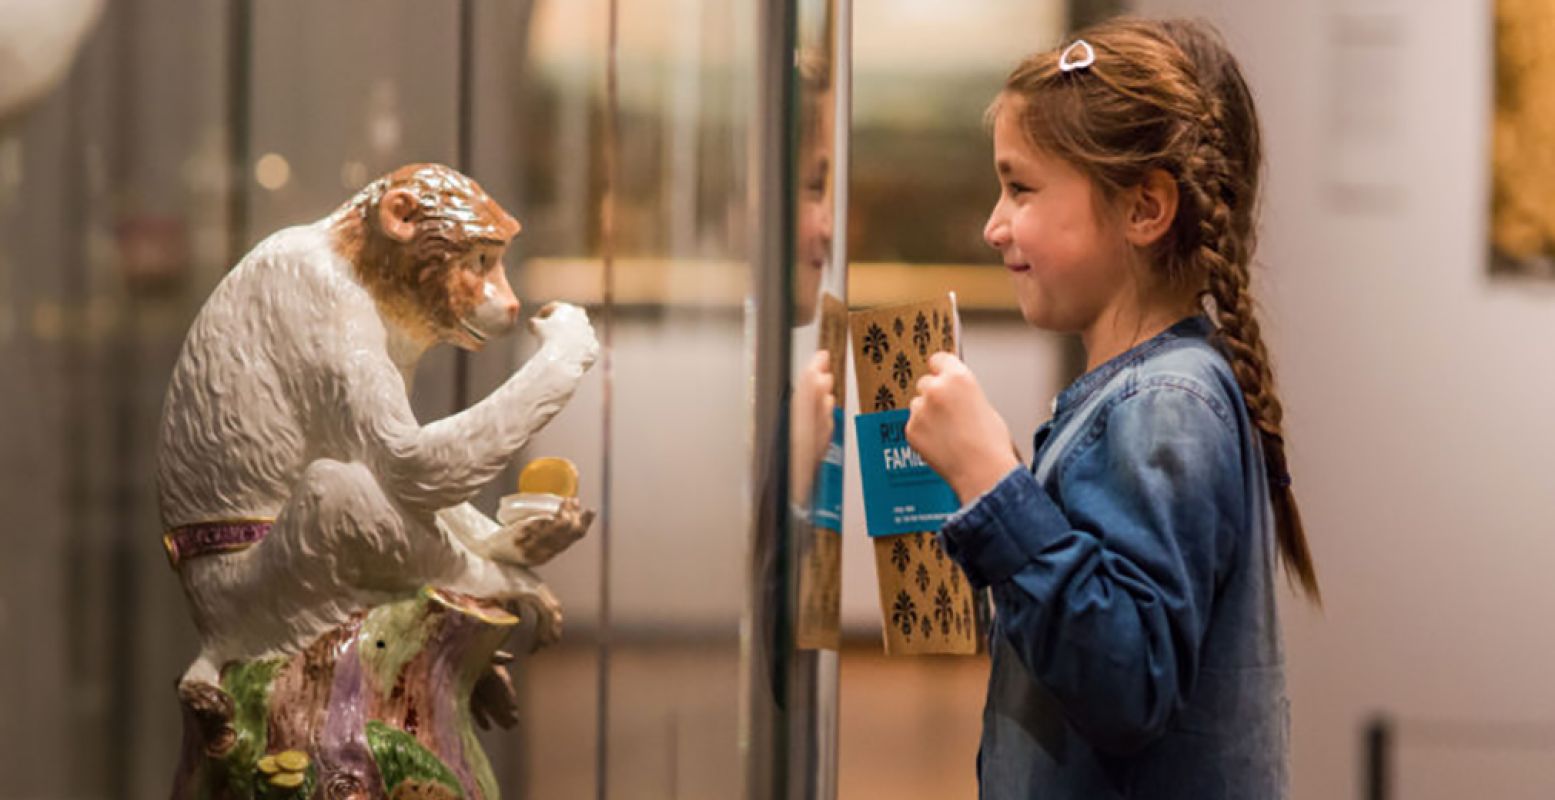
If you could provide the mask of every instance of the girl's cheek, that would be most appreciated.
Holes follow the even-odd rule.
[[[1012,229],[1016,242],[1026,247],[1035,247],[1040,245],[1044,238],[1044,228],[1040,216],[1029,212],[1023,212],[1017,216]]]

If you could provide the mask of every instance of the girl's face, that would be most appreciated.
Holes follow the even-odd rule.
[[[831,165],[833,148],[831,103],[832,93],[828,90],[816,92],[806,100],[814,110],[800,144],[800,177],[802,182],[797,200],[797,234],[795,260],[795,325],[807,324],[814,319],[824,275],[829,264],[833,241],[833,186]]]
[[[994,123],[994,145],[996,168],[1002,188],[984,231],[985,241],[1003,255],[1024,320],[1035,327],[1062,332],[1086,332],[1132,288],[1129,247],[1117,223],[1100,211],[1099,190],[1090,179],[1068,163],[1034,148],[1021,129],[1022,102],[1006,97]]]

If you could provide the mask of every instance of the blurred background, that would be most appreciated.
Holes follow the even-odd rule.
[[[762,513],[758,380],[767,359],[816,346],[803,301],[782,312],[783,346],[764,348],[768,289],[799,285],[801,270],[771,283],[765,242],[824,244],[819,287],[856,307],[919,300],[954,288],[962,302],[965,353],[1029,457],[1029,435],[1077,368],[1075,343],[1022,324],[981,228],[997,192],[981,113],[1016,60],[1109,13],[1203,16],[1219,26],[1242,61],[1263,117],[1268,161],[1256,284],[1287,410],[1293,469],[1326,600],[1322,610],[1284,594],[1296,798],[1545,798],[1555,795],[1555,492],[1549,488],[1555,433],[1555,6],[1536,0],[1187,1],[673,0],[0,0],[0,642],[0,799],[165,797],[181,729],[172,685],[197,650],[181,593],[160,549],[153,460],[162,393],[189,321],[228,268],[269,232],[325,215],[371,179],[406,161],[442,161],[469,172],[525,225],[508,256],[509,277],[530,311],[555,298],[588,305],[611,355],[526,454],[568,456],[583,472],[582,499],[603,512],[591,535],[541,570],[568,610],[564,642],[518,662],[521,724],[482,738],[508,797],[725,798],[741,796],[763,740],[752,736],[752,519]],[[793,657],[785,667],[815,684],[799,769],[842,798],[970,798],[987,662],[977,657],[886,658],[850,435],[843,512],[839,649]],[[530,353],[523,334],[466,359],[434,350],[417,375],[412,403],[426,422],[486,395]],[[795,170],[775,189],[761,178],[762,148],[798,144],[772,127],[804,119],[808,103],[829,107],[829,178]],[[821,65],[819,82],[797,77],[778,117],[762,113],[763,52]],[[797,207],[777,241],[751,210],[769,192]],[[476,502],[489,512],[514,481],[510,471]],[[832,211],[804,229],[805,198]],[[614,227],[601,229],[608,185]]]

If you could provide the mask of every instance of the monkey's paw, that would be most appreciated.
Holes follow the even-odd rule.
[[[561,604],[549,588],[542,584],[535,584],[532,588],[511,598],[511,602],[517,605],[520,618],[532,618],[535,622],[535,630],[532,650],[556,643],[561,638],[563,619]]]
[[[584,310],[567,303],[554,302],[546,305],[530,322],[531,328],[542,341],[544,348],[585,371],[593,365],[599,354],[599,345],[593,329]]]
[[[552,515],[515,521],[492,534],[484,543],[484,555],[494,561],[522,566],[532,566],[544,564],[580,539],[587,532],[595,516],[595,511],[583,509],[578,498],[565,498],[558,510]]]
[[[511,728],[518,722],[518,700],[506,666],[514,660],[511,654],[499,650],[494,653],[491,663],[473,687],[470,702],[471,714],[482,729],[490,729],[493,724],[505,729]]]
[[[177,691],[186,714],[193,720],[201,738],[204,752],[212,758],[224,757],[236,744],[236,733],[233,726],[235,715],[235,706],[233,698],[219,687],[203,681],[185,679],[178,684]]]

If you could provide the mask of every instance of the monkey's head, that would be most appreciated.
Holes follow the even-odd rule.
[[[489,339],[510,332],[518,317],[519,303],[505,275],[502,260],[509,242],[520,231],[520,225],[467,176],[440,164],[416,164],[400,168],[368,185],[336,214],[334,226],[337,248],[354,266],[386,315],[418,335],[470,350],[479,350]]]

